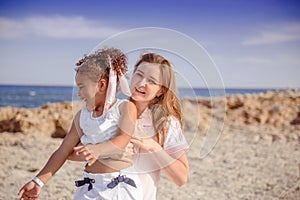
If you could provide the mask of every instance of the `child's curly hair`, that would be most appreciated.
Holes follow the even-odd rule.
[[[116,48],[103,48],[98,50],[94,53],[89,55],[85,55],[83,59],[79,60],[76,64],[76,69],[75,69],[77,73],[84,73],[89,76],[92,80],[96,82],[103,78],[107,80],[108,80],[110,67],[113,67],[113,69],[117,72],[118,76],[118,77],[126,73],[128,69],[127,62],[127,58],[125,54],[120,50]],[[111,60],[111,66],[110,66],[109,61],[109,57]]]

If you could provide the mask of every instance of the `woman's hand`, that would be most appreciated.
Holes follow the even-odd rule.
[[[132,157],[134,153],[134,144],[130,142],[129,142],[125,148],[125,153],[124,151],[122,157],[129,158],[127,159],[132,159]]]
[[[147,152],[151,153],[156,152],[162,150],[162,148],[154,139],[150,138],[144,139],[132,138],[130,142],[136,145],[141,149]]]

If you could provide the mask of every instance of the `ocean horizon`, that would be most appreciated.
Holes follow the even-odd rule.
[[[80,100],[77,96],[77,88],[72,86],[52,86],[30,85],[0,85],[0,107],[10,106],[12,107],[33,108],[42,106],[48,103],[63,102],[75,100]],[[191,98],[196,97],[212,97],[225,95],[244,94],[249,94],[265,92],[269,90],[281,90],[277,88],[227,88],[223,89],[215,88],[211,89],[198,87],[196,88],[178,88],[178,94],[180,99],[187,97]],[[124,98],[121,93],[118,97]]]

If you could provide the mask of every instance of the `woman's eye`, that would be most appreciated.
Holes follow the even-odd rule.
[[[149,80],[149,83],[153,84],[157,84],[155,80]]]
[[[136,73],[136,76],[141,77],[142,77],[142,74],[140,73]]]

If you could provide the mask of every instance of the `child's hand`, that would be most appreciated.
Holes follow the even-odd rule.
[[[90,166],[94,164],[97,160],[97,158],[94,154],[93,151],[88,148],[88,146],[77,146],[72,149],[74,150],[76,157],[77,155],[78,159],[85,161],[88,161],[88,165]],[[91,147],[94,145],[88,145]]]
[[[37,199],[40,193],[41,189],[42,188],[33,181],[30,181],[21,188],[18,194],[20,196],[20,200],[26,200],[28,199],[33,200]]]
[[[74,151],[68,156],[68,158],[67,159],[71,161],[77,161],[81,162],[86,161],[85,158],[86,157],[82,154],[79,154]]]
[[[79,154],[74,151],[68,156],[67,160],[76,161],[77,161],[81,162],[86,161],[85,158],[86,157],[82,155],[84,154]],[[83,145],[81,142],[77,144],[77,148],[79,146],[83,146]]]

